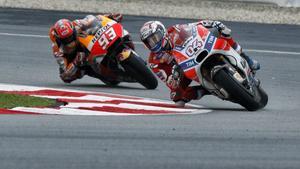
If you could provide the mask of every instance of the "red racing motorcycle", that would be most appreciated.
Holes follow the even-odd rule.
[[[265,107],[268,101],[268,96],[261,86],[259,80],[254,77],[254,74],[249,67],[247,61],[240,56],[224,39],[218,38],[216,29],[209,30],[201,25],[192,24],[188,26],[182,26],[180,29],[180,34],[178,42],[172,52],[173,55],[176,61],[183,71],[185,76],[201,85],[212,94],[222,99],[237,103],[244,107],[251,112]]]
[[[124,29],[122,25],[104,16],[102,16],[101,20],[95,20],[92,27],[87,30],[86,29],[86,33],[79,37],[79,41],[84,48],[85,46],[86,52],[88,55],[84,68],[88,71],[90,76],[97,78],[109,85],[116,85],[122,82],[137,82],[141,84],[148,89],[154,89],[158,86],[158,81],[152,72],[147,66],[146,62],[141,58],[138,55],[130,46],[132,42],[128,32]],[[101,71],[101,64],[107,65],[113,72],[114,77],[107,76],[108,75]],[[105,74],[106,76],[102,76]]]

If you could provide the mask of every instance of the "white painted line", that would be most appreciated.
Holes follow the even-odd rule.
[[[8,33],[0,32],[0,35],[5,36],[10,36],[23,37],[27,37],[42,38],[49,38],[49,36],[41,35],[26,34],[22,34]]]
[[[243,51],[251,52],[264,53],[280,54],[297,55],[300,55],[300,52],[295,52],[283,51],[279,51],[265,50],[251,49],[243,49]]]
[[[266,50],[252,49],[243,49],[244,51],[251,52],[264,53],[281,54],[296,55],[300,55],[300,52],[281,51]],[[42,38],[49,38],[48,36],[44,35],[25,34],[21,34],[11,33],[0,32],[0,37],[1,35],[4,36],[8,36],[25,37]],[[143,45],[143,43],[139,41],[134,41],[134,44],[139,45]]]
[[[53,115],[83,115],[87,116],[92,115],[111,116],[127,116],[134,115],[136,114],[120,113],[115,113],[100,111],[85,110],[65,108],[58,109],[44,108],[43,109],[39,108],[21,107],[17,107],[12,109],[13,110],[25,111],[26,112],[39,113]]]

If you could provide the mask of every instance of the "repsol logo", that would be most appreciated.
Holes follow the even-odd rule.
[[[103,27],[98,30],[95,35],[93,39],[92,38],[92,43],[95,43],[100,37],[103,33],[104,32],[111,26],[107,25]]]

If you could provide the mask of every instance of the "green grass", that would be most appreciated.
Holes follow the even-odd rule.
[[[35,97],[31,96],[20,95],[14,94],[10,94],[0,93],[0,108],[4,108],[8,109],[16,107],[46,107],[50,106],[55,105],[56,101],[56,100],[44,98]]]

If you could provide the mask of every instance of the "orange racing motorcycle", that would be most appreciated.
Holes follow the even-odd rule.
[[[241,57],[224,39],[218,38],[218,31],[214,29],[209,30],[201,25],[191,24],[192,25],[180,27],[180,32],[181,34],[177,43],[172,51],[172,55],[174,56],[177,63],[181,68],[183,74],[188,78],[203,86],[208,92],[222,99],[237,103],[244,107],[251,112],[265,107],[268,101],[268,96],[261,86],[259,80],[254,77],[254,72],[252,72],[246,60]]]
[[[88,54],[87,59],[83,67],[89,70],[89,75],[99,79],[105,83],[109,85],[116,85],[122,82],[127,82],[132,83],[137,82],[144,86],[145,88],[150,89],[154,89],[158,86],[158,82],[152,71],[147,67],[147,63],[129,46],[132,44],[132,41],[127,30],[125,30],[121,24],[114,21],[104,16],[99,20],[95,20],[91,27],[85,31],[87,33],[79,35],[79,41],[85,49],[87,54]],[[110,67],[118,78],[112,78],[102,76],[100,67],[102,62],[103,62]]]

